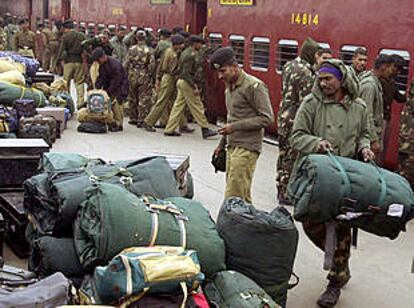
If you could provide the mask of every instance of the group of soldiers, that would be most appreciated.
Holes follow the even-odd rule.
[[[355,49],[352,59],[352,64],[348,66],[342,60],[332,59],[332,50],[322,48],[310,37],[302,44],[300,56],[284,65],[283,73],[282,100],[278,116],[278,128],[280,152],[278,163],[278,172],[277,185],[279,202],[288,203],[288,181],[295,174],[297,164],[301,157],[314,153],[324,154],[328,152],[345,157],[367,161],[375,160],[382,167],[390,138],[387,127],[392,119],[391,104],[394,100],[406,104],[401,121],[400,172],[414,186],[414,140],[413,136],[414,86],[413,81],[407,94],[401,94],[395,80],[405,67],[405,60],[397,54],[387,55],[381,54],[374,60],[374,68],[367,70],[368,55],[366,50],[362,48]],[[348,283],[351,277],[349,262],[351,251],[351,229],[335,220],[334,225],[336,241],[332,264],[327,277],[329,283],[317,302],[319,306],[327,308],[334,307],[338,301],[343,287]],[[316,224],[310,221],[303,221],[304,232],[316,246],[325,251],[329,224]]]

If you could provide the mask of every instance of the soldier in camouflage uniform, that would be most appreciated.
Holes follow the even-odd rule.
[[[4,19],[0,17],[0,51],[2,51],[6,50],[7,46],[8,39],[7,38],[7,34],[3,27],[4,27]]]
[[[145,41],[146,37],[145,31],[139,30],[136,35],[137,44],[129,49],[124,65],[124,66],[127,71],[129,80],[129,105],[130,119],[129,124],[133,125],[137,125],[137,127],[142,127],[142,124],[145,118],[150,112],[152,105],[152,89],[154,84],[155,66],[155,60],[153,50],[147,46]]]
[[[398,172],[407,179],[410,183],[412,188],[414,189],[414,80],[413,80],[410,87],[409,96],[407,103],[402,115],[401,119],[400,142],[400,150],[399,161],[400,163]]]
[[[19,27],[16,25],[14,20],[10,13],[8,13],[6,14],[5,23],[6,25],[4,29],[7,35],[7,45],[6,50],[13,50],[14,46],[14,37],[17,33],[19,31]]]
[[[294,151],[289,144],[288,139],[291,133],[295,116],[300,105],[305,97],[310,94],[315,80],[315,76],[313,67],[316,62],[316,54],[320,46],[313,40],[309,37],[303,44],[301,50],[301,55],[292,61],[288,62],[283,68],[282,100],[278,114],[278,127],[279,155],[277,167],[277,186],[279,203],[287,203],[287,186],[296,156]]]

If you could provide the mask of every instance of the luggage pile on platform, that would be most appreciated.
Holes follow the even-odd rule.
[[[75,153],[50,153],[42,156],[39,172],[24,182],[24,213],[28,220],[25,236],[30,248],[29,269],[37,277],[19,294],[13,292],[13,296],[26,296],[31,293],[40,303],[41,289],[55,281],[60,286],[53,295],[57,302],[63,298],[65,302],[86,305],[108,305],[126,307],[188,307],[285,307],[287,290],[291,287],[290,281],[298,240],[298,233],[288,212],[280,207],[269,213],[259,211],[237,198],[230,198],[223,205],[216,225],[207,209],[199,202],[193,200],[193,184],[188,173],[189,161],[178,156],[148,156],[140,159],[108,163],[101,159],[91,159]],[[77,288],[75,299],[70,297],[72,285]],[[8,295],[3,298],[14,301],[16,297]],[[0,275],[0,285],[7,282]]]

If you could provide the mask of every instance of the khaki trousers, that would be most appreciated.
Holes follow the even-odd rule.
[[[112,102],[112,110],[114,121],[114,122],[117,126],[122,127],[123,125],[124,115],[123,108],[123,104],[117,101],[119,100],[115,99]]]
[[[255,152],[239,147],[230,147],[227,149],[226,170],[226,185],[225,198],[234,197],[238,197],[251,204],[252,203],[251,192],[251,187],[254,173],[259,153]]]
[[[82,63],[65,63],[64,66],[63,79],[67,82],[68,88],[69,90],[70,88],[70,82],[73,78],[75,83],[77,94],[77,104],[78,108],[82,106],[84,103],[84,88],[85,76]]]
[[[206,117],[204,113],[204,107],[199,95],[194,95],[194,90],[184,79],[179,79],[177,82],[177,96],[172,109],[165,131],[167,133],[171,133],[175,131],[180,125],[182,123],[182,119],[184,115],[185,107],[187,106],[193,117],[202,128],[208,128],[209,125]]]

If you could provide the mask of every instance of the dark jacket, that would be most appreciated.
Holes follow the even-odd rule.
[[[82,46],[82,42],[85,38],[84,34],[76,31],[72,30],[63,35],[61,45],[58,54],[58,59],[63,60],[67,63],[82,63],[82,53],[83,51]]]
[[[102,65],[100,65],[99,72],[99,76],[96,83],[96,88],[105,90],[111,98],[112,100],[115,99],[120,103],[126,100],[129,92],[129,87],[128,76],[122,65],[120,61],[108,56],[108,60]]]

